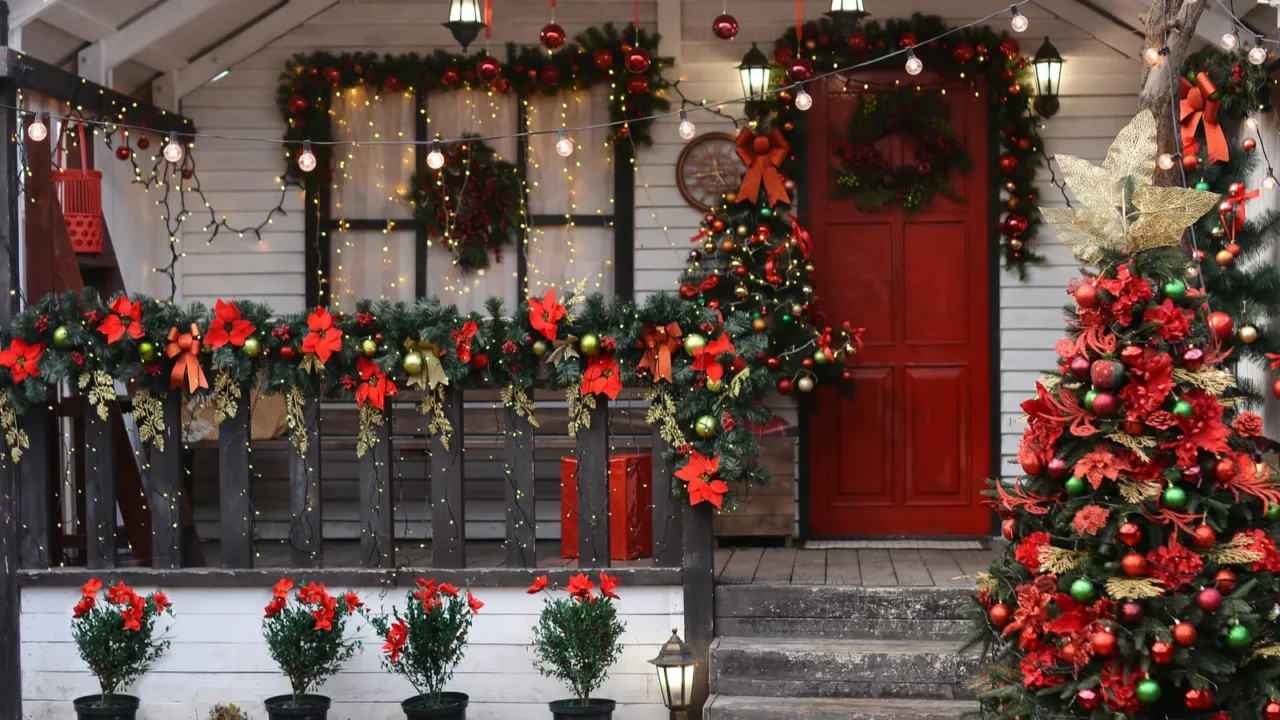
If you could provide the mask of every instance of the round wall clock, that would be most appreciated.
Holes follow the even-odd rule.
[[[735,192],[739,189],[746,168],[737,156],[734,136],[723,132],[711,132],[699,136],[688,143],[678,158],[676,169],[678,188],[686,201],[701,212],[705,212],[721,201],[721,195],[727,192]]]

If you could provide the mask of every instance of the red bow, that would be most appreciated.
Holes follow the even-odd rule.
[[[794,216],[790,216],[789,219],[792,225],[792,230],[791,237],[797,241],[797,245],[800,249],[802,254],[807,261],[811,255],[812,240],[810,234],[798,221]]]
[[[1196,131],[1202,120],[1208,147],[1208,164],[1229,160],[1229,148],[1223,131],[1217,120],[1219,102],[1212,97],[1218,92],[1208,75],[1202,71],[1195,77],[1195,86],[1185,78],[1180,78],[1180,113],[1183,154],[1189,156],[1198,154],[1200,147],[1196,137]]]
[[[209,388],[208,383],[199,362],[199,354],[202,344],[197,325],[192,322],[189,333],[182,333],[175,327],[170,328],[167,338],[168,342],[165,351],[167,357],[176,359],[171,375],[171,388],[175,389],[183,386],[185,378],[189,393],[194,393],[200,388]]]
[[[664,326],[645,323],[642,340],[646,352],[636,368],[648,368],[656,380],[672,381],[671,353],[681,346],[680,338],[682,333],[678,323],[672,322]]]
[[[778,169],[786,159],[791,148],[780,130],[775,128],[768,135],[757,135],[749,128],[743,128],[736,139],[737,155],[748,166],[736,198],[756,204],[762,185],[766,191],[768,207],[781,202],[789,203],[790,199],[784,186],[782,177]]]
[[[849,321],[844,321],[842,327],[849,340],[849,343],[854,345],[856,349],[853,353],[848,353],[846,357],[847,364],[851,364],[853,355],[859,354],[863,348],[863,341],[862,337],[865,332],[865,328],[853,328]]]
[[[1219,206],[1220,217],[1230,240],[1235,241],[1236,233],[1244,227],[1246,220],[1246,201],[1258,198],[1260,194],[1259,189],[1247,193],[1242,182],[1232,185],[1228,195]]]
[[[477,324],[473,321],[467,321],[463,326],[461,332],[456,329],[451,330],[452,337],[456,344],[456,353],[460,361],[464,363],[470,363],[472,355],[472,341],[476,334],[477,330]]]

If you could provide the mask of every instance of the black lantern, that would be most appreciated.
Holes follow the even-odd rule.
[[[1043,118],[1050,118],[1057,113],[1060,107],[1059,94],[1064,61],[1060,54],[1047,38],[1037,51],[1033,60],[1037,95],[1034,101],[1034,110]]]
[[[842,35],[847,36],[856,29],[862,19],[870,14],[865,11],[863,0],[831,0],[831,9],[824,15],[831,19],[835,27]]]
[[[664,703],[671,712],[672,720],[682,720],[687,717],[687,712],[693,704],[694,678],[697,662],[692,651],[679,637],[677,631],[673,629],[671,638],[664,644],[658,656],[648,662],[656,666],[659,679],[659,686]]]
[[[747,52],[738,68],[740,75],[744,96],[747,100],[746,110],[748,116],[753,115],[753,111],[762,107],[763,94],[767,88],[771,68],[769,60],[759,48],[754,41],[751,49]]]
[[[485,26],[483,15],[478,0],[451,0],[448,22],[442,24],[450,30],[465,52],[469,45],[478,35]]]

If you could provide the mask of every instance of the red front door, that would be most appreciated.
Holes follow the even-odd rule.
[[[857,388],[851,401],[830,388],[816,392],[816,413],[810,417],[809,532],[814,537],[909,535],[988,535],[990,512],[980,505],[983,480],[991,470],[990,323],[990,259],[987,97],[977,97],[965,82],[946,83],[953,128],[973,159],[973,171],[950,178],[963,203],[939,196],[913,216],[896,209],[866,215],[835,193],[833,142],[842,136],[863,92],[888,89],[883,83],[908,77],[900,72],[860,76],[850,91],[842,78],[830,78],[825,89],[814,93],[809,144],[809,187],[818,189],[808,201],[820,308],[833,321],[847,319],[866,330],[863,356],[854,370]],[[910,137],[890,136],[878,145],[893,165],[911,161],[915,148]],[[920,76],[917,81],[938,87],[941,81]]]

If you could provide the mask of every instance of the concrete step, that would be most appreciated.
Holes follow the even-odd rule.
[[[806,699],[713,695],[703,710],[704,720],[959,720],[964,713],[975,711],[979,707],[974,702],[907,699],[891,700],[841,698],[835,699]]]
[[[801,698],[852,698],[957,700],[971,697],[965,686],[978,670],[978,657],[958,655],[959,643],[947,641],[858,640],[750,638],[724,638],[718,639],[712,646],[710,666],[712,692],[720,695]]]
[[[728,637],[748,637],[854,639],[962,640],[968,636],[969,628],[965,607],[974,600],[969,588],[834,586],[819,585],[753,584],[749,585],[718,585],[715,591],[716,634]]]

